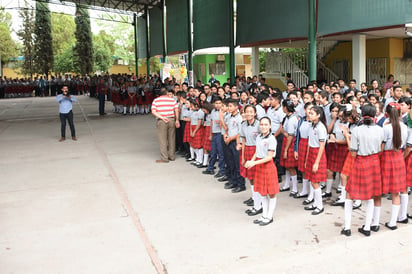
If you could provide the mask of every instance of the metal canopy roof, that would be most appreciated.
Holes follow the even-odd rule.
[[[55,0],[39,0],[45,2],[61,5],[67,5],[72,6],[76,4],[88,6],[93,9],[112,12],[121,13],[143,13],[146,6],[151,9],[154,6],[162,6],[162,0],[73,0],[69,1]]]

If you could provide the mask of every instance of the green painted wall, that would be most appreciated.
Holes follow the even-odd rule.
[[[208,54],[210,55],[198,55],[194,56],[194,69],[196,77],[195,81],[200,80],[203,82],[201,83],[207,83],[210,78],[209,68],[209,64],[211,64],[216,63],[217,55],[213,54]],[[215,78],[220,81],[221,86],[222,85],[227,82],[227,78],[230,78],[230,68],[229,55],[225,53],[225,62],[226,68],[225,75],[219,75],[215,74]],[[205,75],[201,77],[199,77],[200,73],[200,70],[199,65],[201,64],[205,64]]]

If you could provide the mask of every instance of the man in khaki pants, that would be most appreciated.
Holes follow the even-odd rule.
[[[167,163],[175,160],[175,129],[180,127],[179,120],[178,105],[174,98],[168,97],[166,88],[161,88],[160,93],[160,97],[156,98],[152,104],[152,113],[157,119],[157,133],[159,141],[161,158],[162,159],[156,160],[156,163]]]

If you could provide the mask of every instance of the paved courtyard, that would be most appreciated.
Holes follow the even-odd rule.
[[[325,213],[315,217],[303,210],[302,201],[288,197],[287,193],[279,193],[274,223],[266,227],[260,227],[253,224],[254,217],[247,217],[242,201],[249,197],[249,191],[233,195],[211,176],[202,175],[199,169],[191,166],[180,157],[168,164],[155,164],[159,154],[153,116],[124,116],[111,113],[110,103],[106,104],[107,116],[97,116],[98,100],[79,96],[79,103],[74,105],[75,121],[78,141],[67,140],[59,144],[59,131],[58,106],[53,98],[0,99],[0,273],[254,273],[411,273],[412,243],[412,224],[398,225],[398,230],[390,231],[382,225],[389,220],[390,202],[384,198],[381,220],[381,230],[367,238],[357,232],[365,217],[363,208],[354,212],[351,238],[339,235],[343,222],[343,208],[330,206],[330,200],[326,200]]]

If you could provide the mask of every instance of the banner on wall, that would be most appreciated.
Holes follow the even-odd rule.
[[[170,78],[171,76],[171,71],[172,65],[167,63],[164,63],[163,65],[163,69],[161,71],[161,75],[162,83],[166,78]]]

